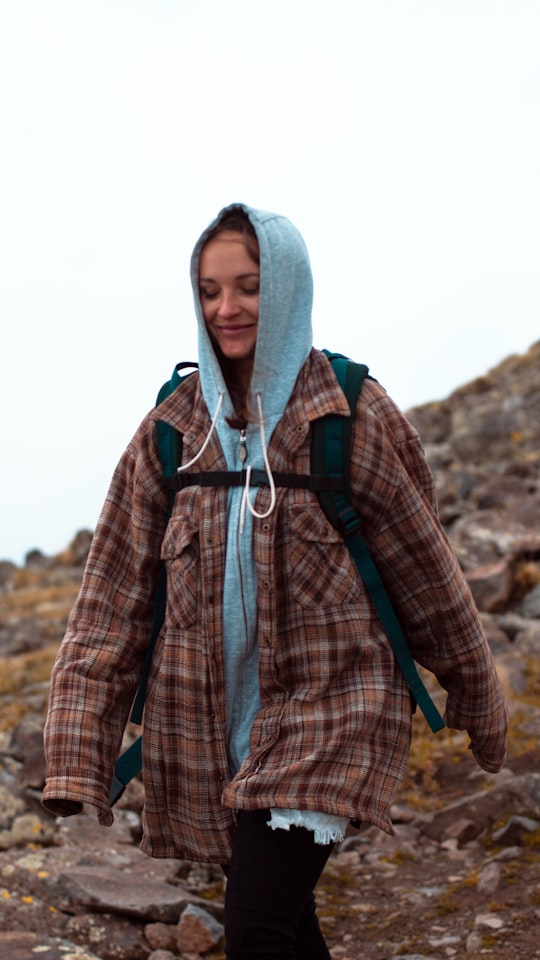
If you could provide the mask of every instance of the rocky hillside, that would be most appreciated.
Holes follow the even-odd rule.
[[[474,766],[464,736],[449,731],[433,736],[417,716],[409,771],[394,812],[396,836],[390,839],[372,828],[351,834],[332,856],[319,887],[320,914],[335,960],[442,960],[446,958],[540,958],[540,652],[540,341],[523,356],[513,356],[444,400],[408,411],[423,439],[436,478],[442,519],[473,591],[508,695],[511,717],[510,749],[505,771],[491,778]],[[81,960],[192,960],[222,957],[223,882],[219,870],[199,864],[149,860],[139,852],[141,785],[133,782],[118,805],[115,824],[109,831],[98,827],[91,813],[57,823],[38,803],[43,780],[42,730],[51,666],[81,575],[92,533],[83,530],[62,554],[49,558],[33,550],[22,567],[0,562],[0,955],[15,960],[74,958]]]

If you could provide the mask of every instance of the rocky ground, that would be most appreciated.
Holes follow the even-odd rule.
[[[507,767],[495,777],[476,768],[463,736],[449,731],[431,735],[421,717],[416,718],[410,767],[393,814],[396,833],[391,839],[373,828],[351,832],[331,858],[317,890],[321,920],[335,960],[422,960],[450,958],[540,959],[540,497],[540,343],[522,357],[513,357],[442,402],[408,412],[420,431],[437,480],[442,518],[474,592],[507,694],[512,718]],[[79,583],[91,535],[82,531],[62,555],[50,558],[32,550],[21,569],[6,561],[0,567],[0,957],[22,960],[43,956],[47,960],[193,960],[222,957],[223,882],[219,869],[176,861],[151,861],[139,851],[141,785],[133,782],[120,802],[112,829],[99,828],[91,812],[60,822],[44,813],[39,802],[43,779],[42,730],[51,664]]]

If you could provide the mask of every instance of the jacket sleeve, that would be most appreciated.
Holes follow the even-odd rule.
[[[97,806],[100,823],[108,825],[113,819],[109,806],[109,789],[150,632],[155,583],[160,563],[160,547],[167,517],[168,496],[161,481],[161,470],[154,440],[154,423],[147,417],[118,464],[94,535],[80,591],[70,616],[65,637],[61,645],[52,671],[49,704],[44,734],[46,781],[42,802],[46,809],[60,816],[80,812],[83,802]]]
[[[446,719],[448,726],[468,731],[475,760],[488,772],[497,772],[505,760],[508,721],[506,703],[491,653],[467,582],[438,518],[434,483],[416,430],[377,384],[367,382],[358,407],[353,441],[351,476],[357,509],[363,520],[364,534],[408,641],[410,651],[419,664],[434,673],[447,694]]]

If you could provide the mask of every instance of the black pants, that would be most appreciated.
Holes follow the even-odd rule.
[[[334,845],[315,844],[312,831],[294,826],[288,831],[281,829],[272,830],[267,824],[270,815],[268,810],[240,811],[231,862],[226,869],[227,885],[225,901],[226,960],[330,960],[330,955],[318,924],[313,891]]]

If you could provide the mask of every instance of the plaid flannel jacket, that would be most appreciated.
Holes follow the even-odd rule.
[[[209,431],[209,419],[196,374],[144,420],[117,466],[96,531],[81,588],[53,671],[45,739],[47,771],[43,805],[60,815],[79,811],[83,802],[96,805],[101,823],[110,824],[109,789],[150,630],[155,580],[161,559],[168,565],[167,613],[153,659],[144,720],[143,777],[145,792],[142,849],[152,856],[227,862],[238,809],[279,807],[318,810],[370,822],[391,833],[389,810],[407,764],[411,730],[411,710],[408,690],[342,537],[326,520],[313,492],[279,488],[274,513],[254,523],[261,709],[252,728],[249,755],[234,778],[230,778],[226,752],[221,598],[225,560],[227,490],[189,486],[177,494],[171,519],[166,523],[168,501],[155,442],[155,419],[169,420],[184,435],[184,463],[196,454]],[[498,771],[505,758],[507,715],[502,689],[468,586],[438,521],[433,482],[415,430],[378,384],[367,380],[360,397],[353,435],[351,478],[355,504],[363,522],[363,534],[380,569],[416,660],[435,674],[447,693],[447,725],[468,731],[475,760],[488,771]],[[314,349],[301,371],[291,399],[268,447],[274,471],[310,473],[310,423],[329,412],[347,413],[347,405],[326,358]],[[201,470],[226,469],[219,443],[214,435],[197,468]],[[260,488],[255,506],[262,513],[268,505],[269,490]]]

